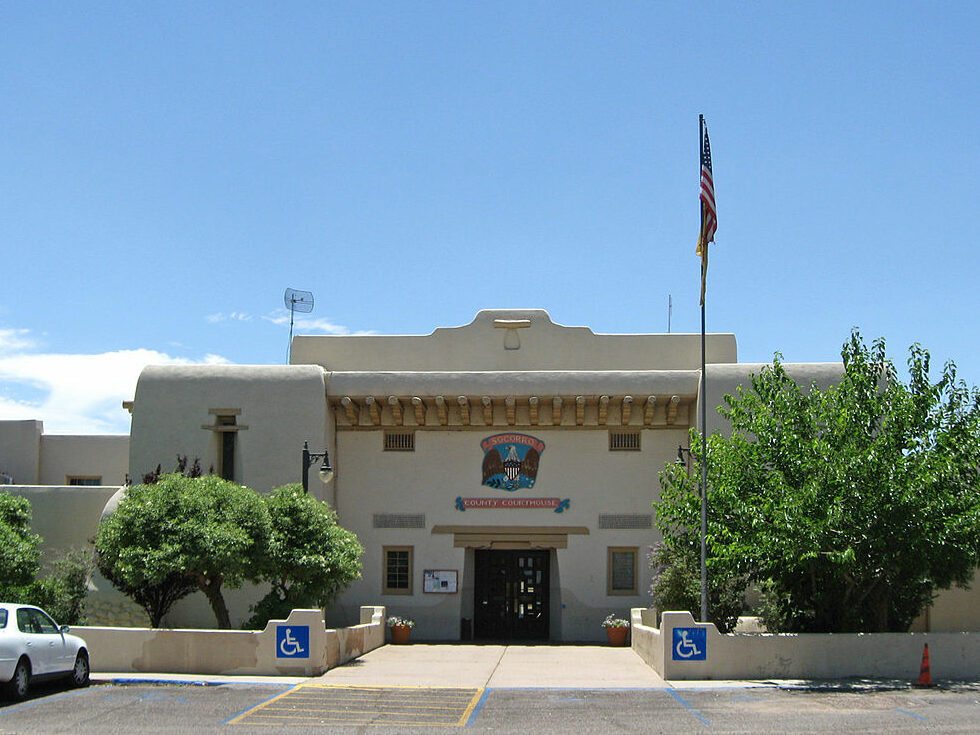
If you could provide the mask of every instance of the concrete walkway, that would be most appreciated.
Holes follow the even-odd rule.
[[[320,684],[358,686],[394,686],[484,688],[530,687],[565,688],[660,688],[669,686],[632,649],[585,645],[499,645],[414,644],[405,646],[386,645],[309,681]]]

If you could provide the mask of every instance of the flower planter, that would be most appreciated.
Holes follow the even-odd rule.
[[[411,627],[407,626],[390,626],[391,642],[393,644],[402,645],[409,644],[410,640]]]
[[[622,647],[627,645],[627,638],[629,631],[629,627],[607,627],[606,629],[609,646],[617,646]]]

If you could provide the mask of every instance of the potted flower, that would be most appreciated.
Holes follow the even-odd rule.
[[[630,626],[629,621],[625,619],[616,617],[614,613],[610,613],[602,623],[602,627],[606,629],[609,646],[625,646]]]
[[[389,616],[386,622],[390,629],[391,639],[392,644],[409,644],[410,632],[415,625],[413,620],[399,616]]]

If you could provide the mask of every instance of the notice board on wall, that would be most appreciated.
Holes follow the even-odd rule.
[[[457,592],[458,578],[458,570],[424,570],[423,593],[441,593],[452,594]]]

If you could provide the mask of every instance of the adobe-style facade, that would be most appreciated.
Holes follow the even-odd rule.
[[[331,504],[365,547],[364,572],[330,610],[328,623],[340,625],[355,620],[366,600],[417,620],[417,636],[424,639],[508,638],[574,641],[601,638],[600,622],[607,614],[649,604],[646,551],[657,539],[651,505],[658,493],[658,471],[675,458],[698,414],[701,336],[684,334],[602,335],[583,327],[560,327],[542,309],[482,310],[470,324],[421,336],[298,336],[292,342],[292,366],[149,367],[142,374],[134,397],[130,467],[134,478],[179,454],[201,458],[201,464],[261,491],[300,479],[302,446],[329,451],[336,477],[326,486],[310,471],[310,491]],[[709,406],[761,367],[738,363],[733,334],[707,335]],[[840,375],[840,363],[787,366],[802,380],[831,382]],[[178,613],[204,625],[210,614],[199,600],[179,608]]]
[[[106,484],[121,484],[126,469],[134,482],[159,465],[170,471],[178,455],[199,459],[201,466],[262,492],[301,480],[303,446],[328,453],[336,474],[329,484],[320,483],[315,462],[309,473],[310,492],[336,509],[341,525],[355,532],[365,549],[363,575],[326,612],[328,626],[357,624],[362,605],[385,605],[390,612],[417,620],[416,639],[602,640],[602,619],[650,604],[647,549],[659,540],[651,507],[659,492],[658,472],[687,444],[706,400],[709,432],[728,430],[716,407],[764,365],[738,362],[734,334],[707,335],[706,396],[701,396],[700,334],[597,334],[586,327],[561,327],[542,309],[505,309],[480,311],[471,323],[418,336],[298,336],[293,340],[290,366],[148,366],[141,374],[134,394],[131,436],[101,439],[85,451],[87,437],[43,437],[39,422],[0,422],[0,453],[20,476],[35,478],[10,488],[34,501],[35,525],[51,550],[81,545],[94,535],[100,515],[121,497],[114,487],[68,487],[70,477],[103,477]],[[976,589],[945,591],[914,627],[921,630],[980,630]],[[140,624],[143,613],[96,574],[88,603],[92,623]],[[211,627],[214,618],[202,594],[180,601],[163,623],[169,627]],[[804,384],[831,385],[841,377],[843,365],[836,363],[783,363],[790,376]],[[248,587],[225,592],[234,624],[249,618],[249,606],[265,592]],[[128,447],[128,463],[115,456]]]

